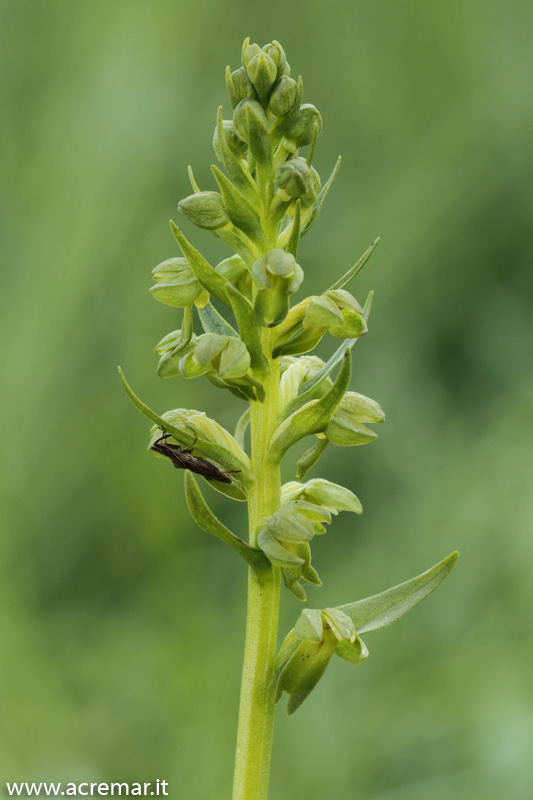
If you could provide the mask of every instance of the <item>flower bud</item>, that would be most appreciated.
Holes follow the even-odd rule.
[[[233,120],[236,133],[239,138],[245,142],[249,141],[247,114],[247,106],[252,109],[265,131],[268,131],[268,120],[265,112],[262,106],[257,100],[245,99],[239,103],[234,112]]]
[[[262,51],[259,45],[255,43],[244,47],[242,57],[242,61],[244,68],[247,68],[249,63],[252,58],[258,55]]]
[[[295,80],[287,76],[283,76],[276,85],[270,96],[269,105],[271,112],[278,117],[285,117],[291,110],[295,103],[297,95],[297,84]]]
[[[317,133],[320,134],[322,127],[322,119],[320,114],[314,105],[308,104],[303,104],[294,122],[290,127],[286,135],[288,139],[295,140],[297,146],[300,147],[310,144],[312,140],[315,124],[318,128]]]
[[[223,120],[223,126],[225,138],[230,149],[239,159],[246,155],[248,148],[247,144],[238,137],[232,120]],[[213,147],[218,160],[222,163],[224,159],[222,148],[219,140],[218,127],[216,125],[213,137]]]
[[[255,90],[245,68],[241,67],[231,73],[230,78],[233,91],[233,96],[236,101],[235,105],[239,102],[247,98],[255,99]]]
[[[330,442],[339,446],[356,446],[371,442],[377,438],[377,434],[372,430],[366,427],[365,423],[382,423],[385,418],[385,414],[377,402],[361,394],[349,391],[344,396],[334,413],[330,422],[325,430],[326,437]]]
[[[151,272],[156,284],[149,289],[154,298],[168,305],[179,308],[183,308],[190,305],[199,298],[207,302],[209,296],[198,280],[189,266],[186,259],[175,257],[167,260],[156,266]]]
[[[311,205],[315,200],[320,188],[320,179],[316,170],[309,166],[304,158],[300,157],[294,157],[279,166],[276,170],[274,179],[277,186],[285,191],[289,197],[294,199],[301,198],[303,208]]]
[[[221,196],[218,192],[207,191],[205,192],[198,192],[183,199],[178,206],[178,210],[191,221],[199,227],[210,230],[214,230],[226,226],[230,220]]]
[[[274,62],[277,68],[277,78],[290,75],[290,68],[283,47],[276,41],[275,41],[264,46],[262,49]]]
[[[271,57],[261,50],[257,55],[253,56],[249,61],[246,68],[247,73],[257,93],[258,97],[262,100],[266,100],[277,77],[277,66]]]
[[[303,279],[303,272],[301,268],[296,262],[294,256],[279,248],[275,248],[259,258],[252,266],[252,277],[256,285],[260,287],[255,300],[255,306],[256,314],[261,325],[270,327],[279,324],[287,315],[289,308],[289,295],[297,290]]]

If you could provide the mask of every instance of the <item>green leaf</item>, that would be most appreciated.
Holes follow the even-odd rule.
[[[295,260],[297,258],[300,238],[301,234],[301,201],[298,199],[295,206],[295,211],[288,240],[285,249],[294,256]]]
[[[269,205],[273,195],[273,180],[272,147],[270,138],[261,121],[255,112],[251,104],[247,104],[246,111],[246,121],[248,132],[248,140],[250,152],[256,164],[257,174],[259,184],[264,188],[264,194],[263,201],[267,201]]]
[[[331,286],[329,287],[328,291],[343,289],[357,274],[365,265],[381,240],[379,236],[369,247],[353,267],[346,272],[342,277]]]
[[[248,195],[252,195],[257,193],[257,188],[251,176],[246,170],[238,158],[231,150],[228,144],[224,128],[222,106],[220,106],[217,115],[217,127],[218,139],[222,155],[223,164],[230,178],[240,191]]]
[[[262,349],[260,328],[259,328],[253,306],[247,298],[231,284],[228,284],[227,291],[239,329],[240,335],[250,354],[252,368],[263,371],[268,368],[268,362],[263,353]]]
[[[304,234],[313,225],[317,218],[328,194],[339,171],[342,159],[340,155],[329,178],[320,191],[315,202],[312,207],[312,212],[302,231]]]
[[[209,293],[213,295],[226,306],[231,307],[226,292],[227,282],[187,240],[175,223],[171,219],[170,226],[172,231],[189,265],[199,281]]]
[[[217,229],[213,232],[216,237],[221,239],[225,244],[242,258],[246,265],[250,268],[256,257],[252,252],[253,244],[242,232],[237,233],[236,230]]]
[[[273,435],[267,457],[275,461],[279,461],[288,448],[305,436],[309,434],[322,432],[327,426],[332,416],[348,387],[351,374],[351,365],[350,350],[346,349],[340,371],[331,389],[320,399],[310,401],[284,421],[277,429]]]
[[[188,175],[190,183],[194,193],[199,193],[202,191],[196,181],[194,177],[194,176],[191,164],[188,167]]]
[[[261,551],[253,548],[231,532],[213,513],[208,506],[192,473],[186,469],[184,478],[186,502],[192,517],[198,526],[207,533],[216,537],[227,544],[238,553],[254,568],[261,566],[266,567],[270,566],[268,560]]]
[[[197,309],[199,318],[205,333],[216,334],[228,336],[238,337],[238,333],[222,316],[210,302],[205,307]],[[228,283],[226,289],[233,289],[233,287]]]
[[[324,452],[328,444],[328,439],[324,437],[325,438],[319,438],[309,449],[304,452],[298,461],[297,466],[297,477],[298,481],[302,481],[307,473],[318,461]]]
[[[308,397],[316,386],[325,378],[329,376],[337,364],[341,362],[347,349],[351,349],[357,340],[359,339],[355,338],[345,339],[330,358],[324,365],[312,378],[301,384],[298,390],[299,397]]]
[[[230,219],[233,224],[259,245],[266,249],[268,244],[263,231],[259,214],[253,207],[246,198],[231,182],[216,165],[211,165],[212,171],[217,182]]]
[[[404,616],[408,611],[420,602],[438,587],[449,574],[457,562],[458,552],[454,552],[433,567],[420,575],[381,593],[350,604],[342,605],[337,607],[351,618],[358,634],[376,630],[392,623]]]
[[[238,421],[235,430],[234,437],[237,442],[243,450],[245,446],[245,435],[250,423],[250,408],[248,407],[241,416]]]

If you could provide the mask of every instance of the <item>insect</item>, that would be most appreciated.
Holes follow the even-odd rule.
[[[162,436],[157,439],[151,447],[151,449],[169,458],[172,462],[175,468],[182,469],[186,469],[203,476],[207,480],[215,480],[226,483],[232,483],[230,476],[231,473],[240,472],[240,470],[232,470],[224,471],[205,459],[191,454],[196,442],[196,438],[191,447],[187,449],[181,447],[177,445],[167,443],[165,440],[173,435],[168,433],[162,427]]]

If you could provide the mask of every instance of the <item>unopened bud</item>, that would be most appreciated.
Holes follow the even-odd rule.
[[[183,199],[178,206],[178,210],[191,221],[199,227],[210,230],[215,230],[225,226],[230,221],[222,198],[218,193],[210,191],[198,192]]]
[[[266,100],[275,81],[277,76],[277,66],[270,56],[261,50],[257,55],[253,56],[249,61],[246,68],[248,76],[261,100]]]
[[[244,47],[242,57],[243,66],[247,69],[250,60],[261,52],[261,49],[259,45],[255,43]]]
[[[245,99],[239,103],[234,112],[233,122],[238,137],[245,142],[249,141],[247,114],[247,107],[251,108],[266,132],[268,129],[268,120],[265,111],[258,101],[249,99]]]
[[[320,188],[320,180],[318,174],[313,168],[309,166],[304,158],[298,157],[289,160],[279,166],[276,170],[274,179],[277,186],[285,191],[289,197],[295,199],[300,198],[304,207],[311,205],[315,200]]]
[[[322,127],[322,119],[320,114],[314,105],[308,104],[303,104],[294,122],[287,133],[287,138],[295,141],[298,147],[304,146],[310,144],[313,138],[315,125],[317,127],[317,134],[320,134]]]
[[[241,158],[246,155],[248,148],[246,142],[239,138],[235,130],[233,121],[229,120],[223,120],[223,127],[225,138],[230,149],[237,157]],[[216,125],[213,138],[213,147],[218,160],[223,163],[223,152],[219,138],[218,127]]]
[[[291,110],[295,103],[297,95],[297,82],[288,76],[283,76],[276,85],[270,96],[269,105],[271,112],[278,117],[285,117]]]
[[[237,101],[237,103],[247,98],[255,98],[255,91],[250,79],[245,68],[241,67],[231,73],[230,78],[234,93],[234,97]]]
[[[279,78],[286,75],[290,75],[290,68],[283,47],[276,41],[275,41],[266,45],[262,48],[263,52],[270,56],[276,65],[277,69],[277,77]]]

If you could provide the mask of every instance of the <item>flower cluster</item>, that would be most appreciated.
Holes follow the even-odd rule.
[[[265,582],[281,572],[287,588],[302,602],[307,597],[301,581],[320,586],[320,578],[311,563],[311,543],[339,511],[362,512],[361,504],[351,490],[317,477],[304,483],[305,474],[316,465],[328,446],[358,446],[375,440],[377,433],[369,425],[384,422],[384,413],[377,402],[350,388],[352,348],[367,333],[372,293],[362,305],[346,288],[375,250],[377,239],[343,276],[318,294],[292,302],[305,278],[299,255],[300,240],[315,223],[339,169],[340,159],[324,183],[313,165],[316,142],[322,130],[322,117],[314,105],[303,102],[303,81],[293,77],[283,48],[275,41],[262,47],[245,40],[240,67],[225,74],[232,113],[228,120],[219,108],[212,146],[219,165],[211,165],[215,185],[201,190],[189,168],[192,192],[177,205],[185,219],[214,235],[231,250],[218,264],[211,264],[172,221],[171,228],[181,252],[153,268],[152,297],[180,311],[182,320],[156,345],[159,377],[203,378],[211,385],[228,391],[246,405],[233,435],[198,410],[174,409],[159,415],[145,405],[122,379],[131,399],[152,423],[149,446],[160,456],[175,452],[174,466],[184,466],[187,504],[197,524],[235,549]],[[455,563],[452,556],[421,577],[358,604],[304,612],[281,648],[274,673],[278,699],[283,691],[290,695],[289,712],[295,711],[317,682],[334,653],[357,665],[369,654],[359,635],[395,620],[439,584]],[[250,502],[250,536],[248,544],[215,517],[204,498],[193,473],[206,476],[211,486],[234,500]],[[280,460],[295,443],[310,436],[311,445],[298,460],[296,479],[280,487]],[[325,361],[310,352],[328,336],[334,344],[332,355]],[[245,444],[248,425],[251,430],[250,455]]]

